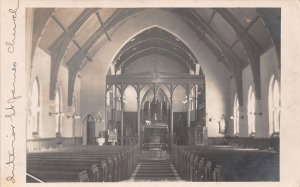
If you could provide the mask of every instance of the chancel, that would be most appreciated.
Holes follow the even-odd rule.
[[[107,182],[130,181],[193,181],[197,182],[216,181],[279,181],[279,145],[281,105],[280,92],[281,83],[280,40],[281,10],[277,8],[87,8],[27,8],[26,13],[26,56],[28,85],[27,128],[27,182]]]

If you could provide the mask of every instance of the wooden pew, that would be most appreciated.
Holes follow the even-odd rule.
[[[80,172],[86,170],[89,175],[89,178],[93,181],[97,180],[108,181],[118,181],[128,179],[135,166],[135,160],[138,152],[139,146],[131,147],[114,146],[114,148],[108,147],[103,147],[90,146],[84,147],[63,148],[59,149],[54,152],[49,152],[29,153],[27,156],[27,172],[38,176],[47,181],[59,182],[60,181],[68,181],[72,182],[77,180]],[[99,172],[101,176],[100,178],[94,176],[96,171],[95,165],[97,163]]]
[[[193,181],[201,181],[202,176],[204,180],[219,180],[223,179],[227,181],[244,181],[267,180],[279,180],[279,154],[263,151],[259,151],[239,150],[216,148],[208,146],[180,146],[176,148],[177,154],[173,157],[177,160],[172,160],[177,168],[180,175],[183,179]],[[199,158],[204,158],[206,163],[205,162],[205,167],[206,171],[204,177],[198,173],[203,173],[203,169],[199,168]],[[259,160],[264,160],[264,166],[262,166],[262,162],[259,162]],[[256,172],[255,170],[260,170],[260,172]],[[225,173],[223,177],[222,171]],[[263,179],[262,175],[266,175]]]

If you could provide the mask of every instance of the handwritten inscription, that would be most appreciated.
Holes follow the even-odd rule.
[[[12,31],[11,35],[12,37],[10,41],[5,42],[5,44],[7,47],[7,51],[10,53],[14,53],[15,49],[15,45],[17,30],[17,23],[16,25],[17,18],[17,14],[19,7],[19,0],[17,1],[17,5],[16,8],[12,9],[8,9],[8,11],[11,15],[13,27],[12,25]]]
[[[11,169],[10,175],[6,177],[6,180],[15,183],[15,150],[16,134],[15,130],[16,126],[15,127],[16,112],[17,114],[16,108],[16,104],[18,100],[22,98],[22,95],[17,94],[16,88],[17,80],[17,68],[18,62],[14,61],[10,63],[11,67],[11,71],[6,73],[11,73],[12,77],[11,81],[9,83],[11,88],[10,89],[9,95],[6,103],[5,114],[5,118],[7,119],[9,128],[10,128],[10,131],[7,136],[10,140],[8,153],[8,157],[6,163]],[[14,55],[17,36],[17,15],[19,7],[19,0],[17,0],[17,4],[15,8],[9,8],[8,11],[11,16],[11,20],[12,26],[10,35],[11,37],[5,43],[5,44],[7,48],[7,52],[12,55]]]

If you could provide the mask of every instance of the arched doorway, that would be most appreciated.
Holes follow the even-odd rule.
[[[87,145],[92,145],[96,144],[95,137],[95,121],[92,115],[90,115],[90,114],[86,116],[83,121],[83,129],[84,127],[83,131],[85,136],[83,141],[84,141],[83,143]]]

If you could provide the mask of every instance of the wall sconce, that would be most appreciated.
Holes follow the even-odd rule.
[[[102,116],[100,112],[100,110],[98,113],[94,118],[96,122],[102,122],[103,121]]]
[[[67,119],[68,118],[80,119],[80,115],[74,114],[72,115],[67,115]]]
[[[236,118],[239,119],[243,119],[245,117],[243,116],[230,116],[230,119],[233,120]]]
[[[56,115],[60,116],[61,117],[62,117],[66,115],[62,112],[49,112],[49,116]]]

